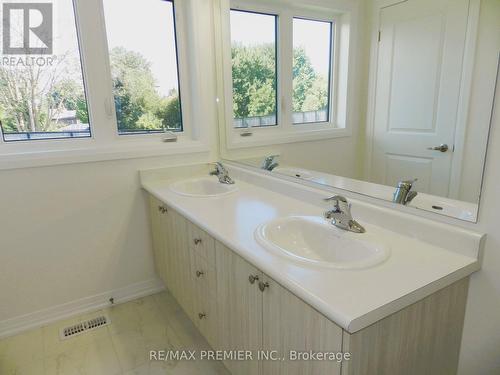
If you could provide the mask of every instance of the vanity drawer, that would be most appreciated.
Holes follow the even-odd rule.
[[[195,311],[194,322],[196,326],[212,347],[215,347],[217,341],[216,339],[218,323],[217,322],[217,310],[215,294],[203,294],[202,290],[198,289],[197,297],[195,303]]]
[[[192,270],[191,268],[193,282],[197,290],[200,290],[201,295],[211,294],[216,295],[216,275],[215,268],[206,261],[206,259],[199,255],[196,251],[192,251]]]
[[[194,250],[206,260],[211,266],[215,267],[215,241],[212,237],[192,223],[188,223],[188,239],[189,247]]]

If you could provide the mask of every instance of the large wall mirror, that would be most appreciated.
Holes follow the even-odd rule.
[[[220,27],[218,50],[219,59],[221,152],[223,158],[302,183],[326,185],[469,221],[476,221],[497,78],[500,46],[500,6],[498,0],[307,0],[259,1],[221,0],[216,13],[216,22]]]

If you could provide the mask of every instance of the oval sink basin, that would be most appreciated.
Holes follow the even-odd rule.
[[[343,269],[356,269],[372,267],[385,261],[391,255],[388,247],[376,242],[369,234],[359,234],[347,232],[335,227],[329,222],[321,217],[309,216],[292,216],[274,220],[259,226],[255,232],[255,239],[265,248],[296,261],[320,266]]]
[[[195,197],[215,197],[232,193],[238,190],[237,186],[233,184],[232,185],[220,183],[216,177],[201,177],[192,179],[178,181],[170,185],[169,188],[174,192],[181,195]]]
[[[303,179],[312,179],[314,176],[309,171],[297,168],[283,167],[278,167],[273,170],[276,172],[287,176],[300,178]]]

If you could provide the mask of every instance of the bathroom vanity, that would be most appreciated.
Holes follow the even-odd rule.
[[[358,202],[353,202],[353,210],[367,231],[364,242],[383,244],[391,254],[374,265],[341,266],[302,261],[273,251],[257,239],[258,227],[277,219],[298,216],[322,218],[323,193],[237,168],[230,168],[236,183],[229,194],[225,188],[218,194],[206,179],[203,167],[196,166],[192,172],[182,171],[186,175],[200,175],[199,179],[179,177],[174,169],[158,174],[153,171],[142,172],[143,187],[149,192],[156,272],[214,350],[252,352],[246,360],[227,360],[223,362],[233,374],[456,374],[467,295],[469,275],[479,268],[479,255],[483,237],[475,233]],[[345,233],[329,224],[339,239],[355,241],[364,234]],[[324,352],[325,360],[294,360],[297,356]],[[348,355],[342,361],[327,357],[341,352]],[[300,233],[305,245],[315,246],[305,233]],[[179,179],[190,188],[179,192]],[[193,190],[198,180],[207,186]],[[212,194],[203,198],[203,189]],[[444,248],[438,244],[448,244],[453,248]],[[318,206],[309,203],[318,200]]]

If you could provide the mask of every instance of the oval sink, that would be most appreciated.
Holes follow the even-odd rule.
[[[174,192],[181,195],[195,197],[214,197],[232,193],[238,190],[238,186],[220,183],[216,177],[200,177],[192,179],[178,181],[170,185],[169,188]]]
[[[389,257],[390,251],[388,247],[376,242],[369,234],[358,234],[342,231],[321,217],[309,216],[292,216],[273,220],[258,227],[255,232],[255,237],[259,244],[269,250],[274,251],[293,260],[320,266],[343,269],[357,269],[371,267],[381,263]]]

